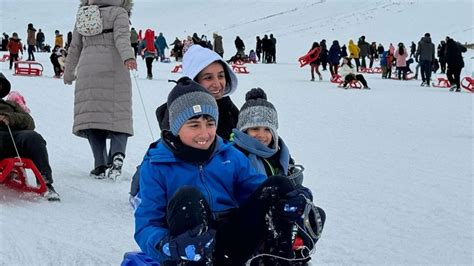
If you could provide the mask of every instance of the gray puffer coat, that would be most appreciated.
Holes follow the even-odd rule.
[[[104,30],[113,29],[113,31],[89,37],[83,36],[74,30],[71,44],[68,50],[64,75],[64,82],[67,83],[76,80],[75,88],[73,133],[78,136],[85,137],[84,130],[91,129],[100,129],[133,135],[132,108],[132,95],[130,74],[124,64],[127,59],[134,58],[134,53],[130,43],[129,14],[132,4],[132,0],[82,0],[81,5],[91,4],[104,6],[100,8]]]

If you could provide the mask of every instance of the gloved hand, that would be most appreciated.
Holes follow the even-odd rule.
[[[301,218],[304,213],[305,208],[307,204],[307,200],[312,201],[313,197],[311,191],[307,188],[302,186],[298,186],[292,191],[286,194],[283,199],[280,200],[275,206],[276,215],[281,218],[290,222],[294,222]]]
[[[168,236],[163,239],[158,246],[160,251],[172,260],[177,261],[183,260],[192,261],[200,261],[212,254],[214,248],[216,231],[213,229],[209,229],[203,233],[204,227],[203,223],[192,229],[187,231],[182,234],[175,237],[171,236]]]

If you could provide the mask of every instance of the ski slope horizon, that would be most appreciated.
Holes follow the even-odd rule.
[[[378,74],[365,75],[372,90],[341,90],[329,81],[329,71],[323,71],[323,82],[310,82],[309,68],[300,68],[295,59],[308,51],[313,41],[338,39],[341,44],[365,34],[368,41],[381,41],[386,48],[392,43],[417,41],[426,32],[430,32],[435,46],[448,35],[463,43],[472,43],[472,1],[395,1],[391,0],[331,1],[221,1],[163,1],[161,5],[150,0],[136,1],[131,21],[137,29],[153,28],[157,32],[163,32],[169,43],[176,37],[182,38],[195,32],[211,37],[214,30],[224,35],[225,59],[236,53],[232,43],[237,34],[243,38],[248,50],[255,46],[255,36],[273,33],[277,39],[277,64],[249,64],[250,75],[239,75],[239,88],[231,97],[239,108],[243,105],[246,91],[254,87],[262,87],[278,111],[280,127],[278,133],[284,139],[297,163],[304,165],[305,185],[312,189],[316,204],[327,212],[327,223],[312,260],[312,265],[356,264],[393,265],[473,265],[473,259],[473,95],[464,90],[460,93],[451,93],[447,89],[419,87],[420,81],[382,80]],[[165,102],[172,85],[167,79],[178,79],[180,74],[169,73],[174,64],[153,63],[155,80],[146,80],[145,62],[139,59],[136,81],[132,73],[134,125],[135,135],[129,138],[122,178],[116,182],[92,179],[88,175],[93,166],[93,158],[87,140],[72,135],[74,86],[64,86],[62,80],[54,79],[48,53],[36,53],[37,60],[46,68],[42,77],[14,76],[7,63],[0,63],[0,71],[12,82],[12,89],[22,93],[36,123],[36,129],[46,140],[56,188],[62,199],[58,204],[20,194],[0,186],[0,265],[119,265],[125,252],[140,250],[133,239],[134,217],[128,199],[131,178],[151,142],[160,137],[154,113],[155,108]],[[60,29],[63,34],[72,29],[78,0],[46,0],[41,5],[29,0],[7,0],[0,3],[0,32],[18,32],[26,40],[26,25],[30,22],[47,33],[46,42],[50,43],[55,29]],[[422,12],[433,12],[445,11],[445,22],[435,18],[427,23],[418,18]],[[463,54],[466,65],[461,76],[471,76],[473,51]],[[51,19],[51,10],[61,10],[63,17]],[[153,132],[151,137],[147,123],[147,117]]]

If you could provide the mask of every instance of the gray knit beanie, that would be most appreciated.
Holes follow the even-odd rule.
[[[274,143],[278,143],[278,136],[277,132],[278,126],[278,119],[277,112],[273,104],[267,101],[267,96],[263,89],[259,88],[252,88],[246,95],[246,101],[240,110],[237,125],[237,129],[244,132],[249,128],[256,127],[267,127],[271,130],[273,138]]]
[[[179,131],[182,126],[189,118],[200,115],[210,115],[216,122],[216,126],[217,128],[218,116],[218,107],[215,98],[205,89],[200,85],[187,77],[183,77],[177,81],[177,84],[168,95],[167,105],[169,113],[169,119],[170,129],[173,135],[178,136]]]

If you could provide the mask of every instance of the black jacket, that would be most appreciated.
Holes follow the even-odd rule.
[[[453,39],[449,39],[446,43],[446,61],[448,65],[448,68],[462,68],[464,67],[464,63],[462,55],[462,53],[467,51],[466,47],[465,47],[461,44],[459,42],[455,42]]]
[[[218,105],[219,115],[217,131],[217,135],[226,140],[229,140],[233,128],[236,128],[237,123],[238,119],[239,110],[228,96],[220,99],[216,101]],[[161,130],[170,129],[169,120],[169,114],[166,102],[156,109],[156,116]]]

